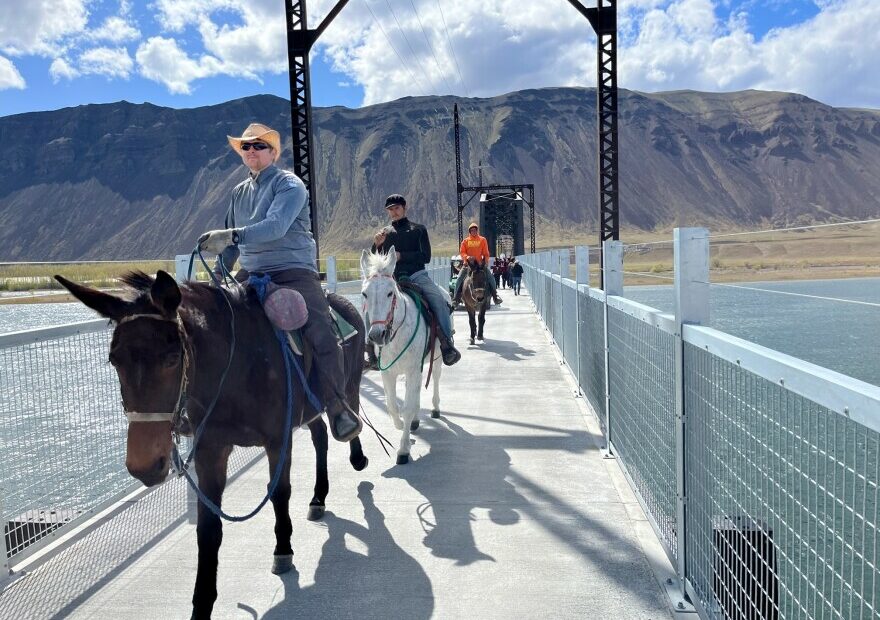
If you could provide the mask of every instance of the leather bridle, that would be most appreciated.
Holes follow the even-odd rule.
[[[171,422],[173,430],[178,431],[186,414],[185,404],[187,399],[188,373],[190,362],[189,350],[186,345],[186,334],[180,314],[175,314],[174,319],[150,314],[136,314],[125,317],[118,322],[117,326],[139,319],[149,319],[176,323],[181,345],[182,357],[181,374],[179,384],[178,398],[174,408],[171,412],[141,412],[125,410],[125,415],[129,423],[148,422]]]
[[[376,274],[366,279],[386,278],[391,279],[395,285],[395,289],[390,309],[385,319],[379,320],[374,320],[370,322],[370,328],[374,325],[382,325],[390,335],[386,343],[390,343],[402,325],[398,326],[396,331],[394,328],[394,317],[399,291],[397,289],[396,281],[393,276],[385,274]],[[406,306],[404,303],[404,313],[406,313]],[[404,322],[406,318],[406,314],[404,314]]]

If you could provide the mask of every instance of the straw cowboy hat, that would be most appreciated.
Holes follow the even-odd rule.
[[[226,136],[230,145],[236,152],[241,153],[241,143],[248,142],[261,141],[270,145],[273,149],[275,162],[279,159],[281,150],[281,141],[279,132],[265,125],[258,123],[251,123],[244,131],[240,137]]]

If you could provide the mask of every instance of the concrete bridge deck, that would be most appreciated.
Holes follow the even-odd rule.
[[[295,571],[278,577],[269,572],[273,542],[271,508],[243,524],[224,524],[215,618],[356,618],[360,619],[479,618],[591,618],[652,619],[673,617],[658,580],[669,567],[646,519],[614,461],[602,459],[600,430],[561,364],[526,295],[515,297],[508,290],[503,305],[488,312],[484,346],[466,346],[467,316],[459,311],[455,318],[464,360],[443,374],[440,420],[429,419],[430,393],[425,390],[411,463],[399,467],[381,451],[374,437],[364,432],[365,450],[372,461],[365,472],[353,472],[341,445],[331,445],[329,509],[323,522],[311,523],[304,519],[313,481],[314,454],[307,433],[297,432],[294,439],[294,488],[291,503]],[[196,528],[185,519],[183,486],[177,481],[134,500],[0,593],[0,618],[21,619],[49,618],[133,619],[188,618],[196,565]],[[227,512],[245,514],[262,498],[269,473],[262,459],[231,482],[223,501]],[[382,387],[377,373],[368,373],[363,380],[363,404],[377,427],[395,443],[399,436],[384,412]]]

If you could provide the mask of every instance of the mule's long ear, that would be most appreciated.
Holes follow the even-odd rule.
[[[397,257],[397,250],[393,244],[388,251],[388,255],[389,259],[387,268],[390,273],[393,273],[396,267]]]
[[[176,282],[172,276],[163,270],[157,272],[156,278],[150,290],[150,294],[151,302],[166,316],[174,316],[182,298],[180,290]]]
[[[367,250],[363,250],[360,259],[360,265],[361,275],[364,280],[368,277],[369,269],[369,255]]]
[[[103,316],[117,322],[123,318],[133,310],[130,302],[110,294],[75,283],[59,275],[53,277],[78,300],[88,307],[94,310]]]

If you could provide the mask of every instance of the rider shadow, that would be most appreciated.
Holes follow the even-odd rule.
[[[362,481],[358,487],[358,495],[362,502],[367,526],[337,517],[328,510],[323,520],[327,527],[329,536],[322,549],[314,584],[302,588],[299,583],[299,572],[295,569],[279,577],[283,585],[283,597],[261,617],[265,619],[314,618],[357,618],[361,620],[389,617],[389,605],[393,605],[395,616],[417,619],[430,618],[434,610],[434,596],[431,583],[423,568],[396,543],[386,525],[384,516],[374,503],[372,482]],[[348,536],[367,548],[366,555],[348,548],[345,541]],[[403,595],[387,599],[389,587]]]
[[[477,549],[471,523],[476,520],[474,510],[479,508],[488,509],[488,517],[495,525],[513,525],[520,521],[520,515],[514,507],[521,506],[527,502],[506,479],[512,461],[505,450],[470,434],[461,427],[444,417],[442,421],[430,419],[419,430],[419,439],[431,445],[430,451],[409,465],[394,467],[383,473],[383,477],[404,479],[428,501],[417,510],[425,535],[423,543],[434,556],[454,560],[457,566],[466,566],[482,560],[496,562],[495,558]],[[430,506],[434,522],[424,515]],[[443,471],[444,475],[438,476],[437,471]]]
[[[512,361],[519,361],[532,356],[536,354],[535,350],[525,348],[513,341],[492,339],[486,339],[480,347],[483,350],[495,353],[504,359]]]

